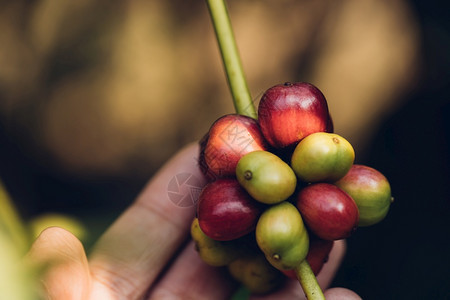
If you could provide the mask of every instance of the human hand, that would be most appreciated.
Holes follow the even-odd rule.
[[[42,278],[45,297],[56,300],[79,299],[83,300],[144,299],[229,299],[238,286],[222,269],[206,265],[199,257],[189,236],[190,223],[195,215],[195,205],[187,208],[177,206],[167,198],[167,187],[170,180],[179,173],[189,173],[199,179],[203,179],[197,164],[199,149],[197,144],[192,144],[180,151],[155,175],[135,201],[111,226],[98,241],[88,258],[80,241],[66,230],[54,226],[43,231],[33,245],[26,258],[33,263],[50,263]],[[345,241],[337,241],[328,259],[317,279],[323,289],[329,286],[342,260],[345,250]],[[304,295],[298,281],[292,280],[277,292],[264,296],[251,296],[253,300],[284,299],[303,299]],[[327,299],[361,299],[357,295],[347,289],[331,289],[325,292]]]

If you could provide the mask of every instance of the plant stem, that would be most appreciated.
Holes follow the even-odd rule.
[[[312,270],[309,264],[306,259],[294,270],[299,281],[308,300],[325,300],[325,298],[322,291]]]
[[[228,82],[231,92],[235,109],[238,114],[245,115],[256,119],[257,115],[245,78],[241,62],[233,33],[227,8],[224,0],[207,0],[207,2],[210,14],[219,46]]]

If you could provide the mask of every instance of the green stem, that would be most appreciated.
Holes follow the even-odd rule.
[[[15,245],[16,249],[23,254],[27,251],[30,244],[29,233],[23,223],[1,181],[0,182],[0,230],[5,230],[8,234]]]
[[[299,281],[308,300],[325,300],[325,298],[322,291],[312,270],[309,264],[306,259],[294,270]]]
[[[221,54],[226,74],[233,99],[234,106],[238,114],[245,115],[256,119],[257,115],[245,78],[240,58],[238,52],[227,8],[224,0],[207,0],[207,2],[210,14],[215,31]]]

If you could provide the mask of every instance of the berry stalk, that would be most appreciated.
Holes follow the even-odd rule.
[[[236,44],[227,8],[224,0],[207,0],[208,7],[219,46],[228,82],[233,99],[235,109],[238,114],[245,115],[255,119],[257,118],[257,114],[246,81],[243,70],[242,65]]]
[[[299,281],[308,300],[325,300],[325,298],[322,291],[312,270],[307,260],[305,258],[295,270],[296,275]]]

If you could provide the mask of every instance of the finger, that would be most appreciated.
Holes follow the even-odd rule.
[[[327,300],[338,300],[342,299],[349,300],[360,300],[362,299],[359,295],[349,289],[337,287],[336,288],[332,288],[325,291],[324,296],[325,296]]]
[[[26,262],[35,265],[43,267],[45,272],[42,277],[42,281],[45,290],[44,292],[49,299],[60,300],[86,300],[89,289],[89,282],[90,276],[87,258],[83,247],[80,241],[71,233],[59,227],[51,227],[44,230],[36,240],[32,246],[26,258]]]
[[[335,241],[334,245],[330,253],[328,262],[324,264],[324,265],[321,271],[317,276],[317,280],[322,289],[325,290],[329,286],[335,275],[341,263],[345,253],[346,243],[343,239],[338,241]],[[289,280],[283,288],[270,294],[262,296],[253,296],[249,299],[254,300],[266,300],[289,299],[306,299],[305,295],[301,287],[299,282],[295,280]]]
[[[231,294],[237,287],[227,274],[225,269],[216,267],[212,267],[203,262],[195,249],[193,241],[187,245],[182,253],[177,259],[174,264],[161,280],[154,288],[147,299],[195,299],[199,300],[220,299],[230,299]]]
[[[203,186],[205,182],[197,164],[199,149],[198,144],[192,144],[180,152],[163,167],[150,182],[135,202],[118,219],[99,240],[90,258],[93,283],[91,299],[137,299],[141,297],[171,258],[174,253],[186,239],[188,235],[191,221],[195,215],[195,205],[193,204],[189,207],[181,207],[169,200],[167,187],[170,181],[180,174],[190,175],[198,181],[199,189]]]

